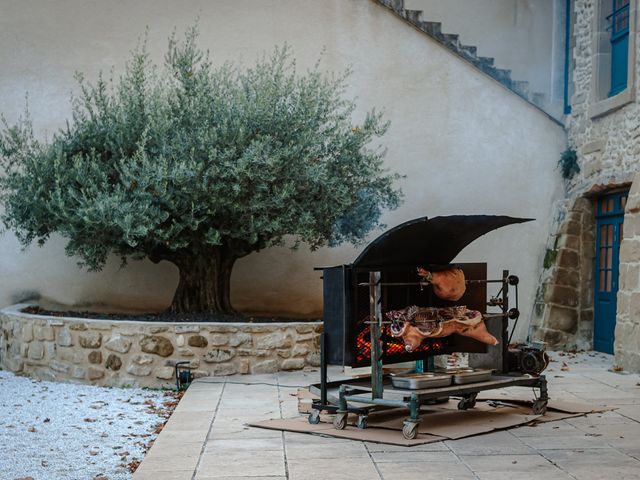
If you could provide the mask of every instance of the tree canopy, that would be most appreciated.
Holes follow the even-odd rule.
[[[197,45],[197,29],[191,28],[181,41],[171,35],[163,66],[153,64],[144,43],[134,50],[122,76],[106,81],[102,75],[93,84],[78,74],[79,93],[72,98],[72,119],[48,141],[37,141],[28,114],[14,126],[5,122],[0,135],[0,156],[5,170],[0,182],[0,198],[6,207],[1,219],[25,246],[35,241],[42,245],[54,232],[67,239],[66,252],[91,270],[101,270],[109,255],[174,262],[182,276],[172,308],[177,311],[230,311],[229,278],[234,260],[257,250],[284,243],[289,237],[312,248],[362,240],[378,223],[382,210],[397,208],[402,194],[393,185],[398,176],[387,171],[383,164],[384,151],[373,142],[389,127],[378,112],[370,111],[359,125],[352,124],[355,102],[344,97],[349,73],[329,75],[320,70],[320,63],[300,74],[289,47],[279,47],[247,68],[228,63],[217,67]]]

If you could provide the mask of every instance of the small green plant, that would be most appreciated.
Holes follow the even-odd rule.
[[[556,258],[558,253],[556,249],[551,249],[547,248],[544,259],[544,268],[547,269],[551,268],[555,263]]]
[[[562,177],[566,180],[570,180],[576,174],[580,172],[580,168],[578,162],[577,156],[577,152],[571,148],[567,148],[561,155],[558,165],[560,169]]]

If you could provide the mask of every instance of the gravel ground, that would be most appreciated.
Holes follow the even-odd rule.
[[[165,396],[165,392],[153,390],[110,388],[40,381],[0,371],[0,480],[11,480],[31,477],[35,480],[127,480],[131,478],[127,465],[143,458],[147,444],[157,436],[156,429],[164,423],[169,412],[163,402],[174,402],[173,398]]]

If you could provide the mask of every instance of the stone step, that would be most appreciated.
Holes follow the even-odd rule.
[[[496,80],[522,98],[546,112],[542,106],[546,106],[546,98],[544,94],[531,91],[529,82],[511,79],[511,70],[494,67],[494,57],[483,57],[477,55],[477,47],[472,45],[463,45],[460,41],[459,34],[449,33],[442,33],[442,23],[423,20],[423,10],[405,9],[404,0],[376,0],[381,4],[390,9],[409,23],[416,27],[448,49]]]

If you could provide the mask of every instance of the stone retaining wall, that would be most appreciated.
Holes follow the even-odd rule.
[[[15,305],[0,311],[0,367],[43,380],[70,381],[109,386],[121,386],[166,387],[175,384],[174,366],[177,361],[190,361],[196,377],[241,374],[271,373],[281,370],[298,370],[308,366],[319,366],[319,336],[322,330],[322,322],[250,323],[176,323],[102,320],[52,317],[26,314],[19,311],[28,305]]]

